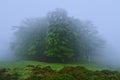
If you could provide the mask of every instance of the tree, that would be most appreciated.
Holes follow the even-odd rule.
[[[16,28],[14,33],[15,37],[14,35],[14,40],[11,45],[11,47],[16,55],[22,58],[26,58],[29,59],[27,58],[37,59],[35,60],[42,58],[43,56],[42,52],[43,53],[44,53],[45,47],[45,38],[47,30],[47,25],[48,25],[46,20],[42,18],[40,19],[28,19],[22,22],[22,25],[21,25],[17,27]]]
[[[65,11],[60,9],[59,9],[56,11],[52,12],[48,14],[48,19],[50,23],[49,24],[48,29],[48,33],[46,37],[46,50],[45,55],[49,56],[50,57],[56,57],[60,59],[64,62],[65,59],[71,58],[75,55],[74,52],[74,47],[73,49],[71,45],[70,47],[71,44],[75,42],[76,38],[74,37],[76,37],[72,27],[70,27],[71,25],[72,24],[68,23],[69,19]]]
[[[90,22],[83,22],[77,19],[68,16],[66,11],[62,9],[55,9],[57,10],[48,13],[46,17],[42,18],[34,19],[28,19],[25,21],[16,29],[15,34],[15,39],[13,43],[12,41],[12,48],[16,54],[22,57],[27,58],[40,60],[55,61],[65,62],[65,61],[81,59],[89,60],[89,57],[93,55],[94,55],[95,51],[101,47],[102,41],[98,36],[97,32],[94,27]]]

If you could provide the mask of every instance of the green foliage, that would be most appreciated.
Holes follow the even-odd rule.
[[[90,71],[83,67],[78,66],[76,67],[65,67],[58,72],[62,74],[65,73],[70,74],[74,76],[77,80],[89,80],[90,76],[92,75],[92,71]]]
[[[0,69],[0,80],[19,80],[19,76],[20,77],[18,72],[14,69],[13,69],[12,73],[9,69],[4,68],[2,69]]]
[[[92,80],[119,80],[120,79],[120,75],[117,75],[120,73],[116,71],[105,70],[101,70],[103,71],[95,71],[92,76],[91,79]]]
[[[70,47],[69,43],[70,45],[69,41],[70,42],[70,33],[69,32],[67,31],[69,30],[64,28],[60,29],[61,26],[54,26],[58,28],[54,29],[52,25],[52,33],[51,30],[47,33],[50,33],[47,35],[46,42],[47,48],[45,53],[47,56],[56,57],[65,58],[69,58],[73,57],[74,53],[73,54],[73,49],[71,48]],[[68,34],[67,36],[68,32],[69,34],[69,36]],[[73,41],[72,39],[71,41]]]
[[[13,68],[5,69],[7,68],[0,69],[0,80],[119,80],[120,78],[120,72],[116,71],[105,70],[97,71],[93,71],[89,70],[84,67],[78,66],[74,67],[70,66],[67,66],[57,71],[52,69],[50,66],[43,67],[40,65],[35,65],[37,66],[31,65],[27,65],[24,69],[23,73],[24,72],[26,71],[30,72],[26,74],[28,75],[21,75],[21,74],[18,69],[18,68],[11,69]]]
[[[76,79],[71,75],[69,74],[57,74],[55,75],[54,75],[44,79],[42,80],[78,80]]]
[[[36,19],[38,20],[34,19],[30,19],[32,20],[27,19],[21,26],[16,28],[15,35],[15,41],[13,42],[12,43],[11,47],[14,51],[15,54],[20,57],[25,58],[34,58],[38,59],[35,57],[39,56],[37,57],[42,57],[43,54],[41,53],[44,53],[45,43],[46,27],[47,23],[46,24],[42,24],[46,21],[43,19]]]
[[[46,17],[42,18],[34,19],[28,19],[25,21],[23,21],[22,25],[18,26],[15,31],[15,35],[14,40],[12,43],[11,47],[16,55],[24,59],[31,59],[45,61],[60,61],[58,62],[76,61],[82,59],[89,60],[90,57],[93,56],[96,50],[99,50],[102,44],[103,43],[101,39],[98,38],[97,31],[95,30],[93,25],[89,22],[83,22],[77,19],[68,16],[66,11],[61,9],[55,9],[57,10],[48,13]]]

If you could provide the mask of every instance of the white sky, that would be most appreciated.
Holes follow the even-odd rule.
[[[119,49],[120,47],[120,10],[120,0],[0,0],[0,47],[2,47],[4,46],[6,42],[8,42],[11,35],[11,27],[14,26],[19,25],[21,21],[25,19],[26,18],[32,18],[36,17],[45,16],[47,12],[48,12],[55,9],[56,8],[61,8],[65,9],[68,13],[69,15],[73,16],[82,20],[88,20],[92,21],[95,26],[97,26],[100,33],[105,39],[111,45],[115,48],[120,51]]]

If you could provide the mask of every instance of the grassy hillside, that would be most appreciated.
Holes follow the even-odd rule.
[[[120,73],[118,71],[102,70],[106,68],[104,67],[96,64],[84,63],[71,63],[67,64],[57,63],[50,63],[34,61],[11,61],[7,62],[1,62],[0,65],[0,80],[120,80]]]

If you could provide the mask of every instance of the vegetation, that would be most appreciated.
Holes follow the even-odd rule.
[[[68,16],[66,11],[61,9],[55,9],[57,10],[48,13],[46,17],[34,19],[28,19],[25,21],[23,21],[22,25],[18,26],[16,26],[14,41],[12,43],[11,47],[16,55],[19,57],[21,57],[23,59],[27,59],[43,61],[50,62],[66,62],[84,60],[90,60],[90,57],[94,57],[92,56],[97,54],[95,54],[100,48],[101,50],[101,45],[103,44],[102,40],[98,38],[98,36],[97,32],[94,27],[90,22],[83,22],[79,20],[72,17]]]
[[[17,67],[18,68],[13,67],[15,68],[1,68],[0,71],[0,80],[119,80],[120,78],[120,72],[116,71],[104,70],[95,70],[95,71],[84,68],[86,67],[76,66],[65,66],[58,70],[56,70],[49,66],[46,66],[42,67],[42,65],[38,65],[38,64],[36,65],[27,65],[23,68],[21,69]]]
[[[7,80],[5,79],[14,80],[100,80],[118,80],[120,75],[119,72],[109,71],[110,70],[95,71],[104,68],[100,67],[95,67],[99,65],[87,64],[90,60],[90,58],[95,56],[99,52],[95,52],[98,51],[103,45],[103,40],[101,40],[98,36],[97,32],[94,27],[90,22],[84,22],[69,16],[68,16],[66,11],[62,9],[55,9],[57,10],[48,13],[46,17],[34,19],[28,19],[22,22],[23,23],[19,26],[15,26],[14,40],[11,44],[11,48],[18,58],[17,59],[18,61],[8,63],[7,65],[0,65],[0,80]],[[31,60],[32,61],[27,61],[27,60]],[[80,62],[79,64],[76,62]],[[20,60],[22,59],[23,61]],[[53,63],[56,62],[58,63]],[[80,67],[83,66],[85,67]]]
[[[87,68],[87,69],[94,70],[100,70],[108,68],[104,66],[102,66],[94,63],[88,64],[87,62],[85,63],[86,62],[81,63],[83,62],[77,63],[51,63],[36,61],[10,61],[8,62],[0,62],[0,68],[17,68],[19,70],[20,68],[20,72],[22,69],[24,72],[24,68],[28,65],[33,65],[34,66],[41,65],[41,67],[43,67],[50,66],[53,70],[57,70],[57,71],[61,69],[65,66],[74,66],[72,67],[77,66],[83,66]],[[111,69],[110,67],[109,69]]]

